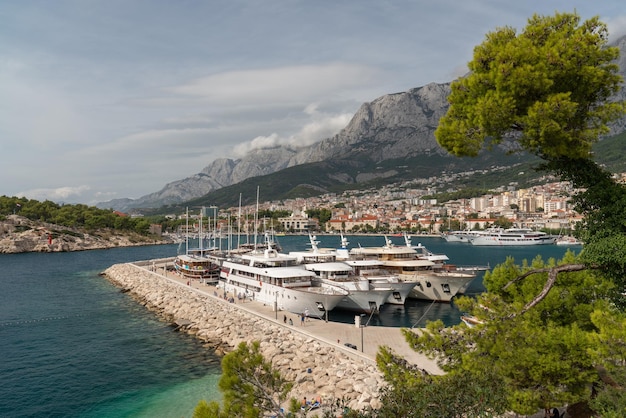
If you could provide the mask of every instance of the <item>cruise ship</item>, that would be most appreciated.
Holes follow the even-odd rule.
[[[319,249],[317,238],[309,233],[309,243],[312,249],[304,251],[293,251],[288,254],[294,256],[298,262],[303,264],[306,269],[312,271],[317,275],[313,281],[321,286],[338,286],[350,293],[337,305],[338,309],[350,310],[361,313],[377,313],[395,289],[388,283],[377,285],[371,284],[369,278],[364,276],[350,264],[337,260],[337,251],[333,249]],[[378,273],[381,278],[386,276],[382,273]]]
[[[536,231],[526,228],[511,228],[507,229],[499,228],[491,228],[480,232],[474,237],[470,239],[471,244],[477,246],[519,246],[555,244],[557,237],[540,231]]]
[[[421,258],[416,249],[409,246],[394,246],[392,242],[385,237],[385,245],[380,247],[360,247],[350,249],[349,254],[351,260],[373,259],[381,262],[385,269],[399,277],[402,281],[415,283],[409,295],[412,298],[430,300],[441,302],[450,302],[460,289],[465,289],[476,276],[476,271],[456,271],[452,269],[447,269],[441,263]]]
[[[453,242],[470,243],[471,239],[477,235],[477,231],[463,230],[458,230],[456,231],[449,231],[441,234],[442,238],[449,242]]]
[[[296,257],[281,253],[272,248],[267,248],[262,251],[255,251],[238,255],[223,261],[221,266],[220,279],[225,289],[266,304],[273,306],[275,310],[283,310],[298,314],[308,312],[310,316],[324,317],[327,312],[335,308],[344,298],[348,296],[349,292],[338,286],[326,285],[322,286],[315,283],[316,276],[315,272],[305,269],[303,265],[297,262]]]

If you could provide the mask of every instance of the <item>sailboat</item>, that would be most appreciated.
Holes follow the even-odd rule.
[[[191,280],[196,279],[203,283],[217,283],[219,279],[220,269],[219,260],[215,257],[206,256],[209,249],[203,249],[202,211],[200,215],[199,234],[199,247],[196,249],[189,249],[188,238],[188,221],[189,217],[187,212],[187,226],[186,249],[185,254],[179,255],[174,259],[174,266],[177,272],[186,278]]]

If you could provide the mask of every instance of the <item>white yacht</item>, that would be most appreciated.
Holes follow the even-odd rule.
[[[491,228],[480,232],[470,240],[471,244],[477,246],[516,246],[539,245],[554,244],[557,237],[540,231],[534,231],[528,228],[511,228],[507,229],[499,228]]]
[[[338,303],[337,308],[363,313],[378,313],[380,308],[391,294],[392,290],[389,286],[376,288],[378,287],[371,286],[368,279],[354,274],[353,268],[345,262],[329,262],[305,264],[305,268],[317,274],[313,282],[317,282],[322,286],[336,286],[346,290],[349,294]]]
[[[556,240],[556,245],[563,246],[563,245],[568,246],[581,246],[584,244],[583,243],[574,237],[570,235],[566,235],[562,236],[559,236]]]
[[[458,230],[456,231],[450,231],[446,232],[441,235],[443,239],[444,239],[448,242],[454,242],[469,243],[473,237],[477,235],[477,231],[463,230]]]
[[[389,272],[397,275],[402,280],[416,283],[409,296],[413,298],[431,300],[442,302],[449,302],[458,293],[459,289],[465,288],[476,276],[476,272],[447,271],[441,268],[441,264],[419,257],[416,249],[405,246],[396,247],[385,237],[386,244],[381,247],[358,247],[350,250],[350,259],[374,259],[380,261]]]
[[[479,271],[485,271],[491,268],[487,265],[463,265],[463,266],[447,263],[450,258],[446,255],[433,253],[420,243],[416,245],[411,245],[411,237],[405,234],[405,245],[416,250],[419,258],[428,260],[434,262],[433,270],[440,275],[464,275],[471,275],[475,277]],[[457,294],[464,294],[473,280],[470,280],[458,290]]]
[[[365,260],[348,260],[343,261],[353,268],[355,274],[368,280],[371,287],[379,289],[390,289],[391,293],[387,298],[385,303],[392,304],[401,305],[405,303],[408,296],[416,283],[414,282],[401,280],[399,276],[391,273],[383,267],[382,262],[373,259]]]
[[[325,313],[335,308],[344,298],[348,296],[349,292],[337,286],[320,286],[313,283],[317,275],[312,271],[306,270],[303,265],[297,262],[296,257],[281,253],[272,248],[268,248],[263,251],[255,251],[224,260],[221,269],[221,280],[226,290],[233,290],[255,300],[271,305],[278,310],[284,310],[298,314],[308,311],[310,316],[323,317]]]
[[[288,255],[296,257],[297,261],[303,264],[307,270],[313,271],[316,275],[314,282],[322,286],[338,286],[350,293],[336,306],[338,308],[365,313],[377,313],[392,292],[392,288],[388,286],[373,286],[368,279],[357,274],[351,265],[337,260],[337,252],[333,249],[319,249],[317,238],[309,233],[309,243],[312,249],[305,251],[293,251]]]

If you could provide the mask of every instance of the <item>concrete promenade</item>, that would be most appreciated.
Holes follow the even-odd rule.
[[[365,358],[373,362],[380,346],[387,346],[400,356],[432,374],[441,374],[442,372],[435,362],[411,349],[401,332],[401,328],[373,326],[359,328],[354,324],[338,323],[315,318],[311,318],[302,325],[299,315],[284,311],[275,312],[273,307],[256,301],[247,300],[243,301],[237,299],[237,295],[227,292],[227,299],[234,298],[234,305],[273,323],[288,327],[295,331],[316,339],[344,351],[352,356]],[[195,280],[189,281],[176,273],[166,270],[163,261],[152,265],[154,272],[189,288],[198,293],[210,298],[223,299],[224,290],[218,287],[201,283]],[[344,345],[346,342],[357,347],[355,350]],[[294,324],[289,326],[289,318]],[[144,264],[145,269],[151,267]],[[284,319],[285,315],[287,319],[286,325]],[[144,263],[136,263],[140,265]]]

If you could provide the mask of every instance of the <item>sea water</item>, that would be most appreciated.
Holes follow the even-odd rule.
[[[0,417],[190,417],[198,400],[220,400],[217,384],[221,370],[218,357],[194,338],[178,332],[98,274],[115,263],[175,256],[178,249],[177,244],[65,253],[0,255]],[[413,244],[421,243],[434,252],[447,254],[453,264],[497,265],[511,255],[519,262],[536,256],[561,258],[567,248],[553,245],[524,247],[473,247],[469,244],[444,242],[441,238],[413,237]],[[380,314],[369,319],[368,326],[424,326],[427,320],[441,319],[448,324],[458,323],[460,313],[454,304],[410,301],[404,306],[384,305]],[[308,236],[285,236],[278,239],[285,252],[307,249]],[[379,246],[385,244],[382,236],[349,236],[350,246]],[[320,247],[336,248],[340,245],[339,235],[318,236]],[[354,322],[354,314],[331,311],[330,321]],[[470,295],[482,290],[481,274],[467,290]],[[402,237],[390,237],[398,245],[403,245]]]
[[[217,382],[221,369],[218,357],[196,340],[183,333],[179,333],[98,274],[112,264],[134,260],[164,257],[174,255],[177,247],[169,245],[124,248],[67,253],[0,255],[0,417],[190,417],[198,400],[218,400]]]

